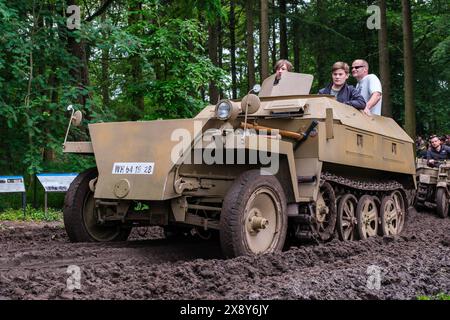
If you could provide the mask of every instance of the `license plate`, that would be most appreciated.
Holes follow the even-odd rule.
[[[126,174],[149,175],[153,174],[154,164],[153,162],[136,162],[138,163],[130,162],[126,162],[122,163],[114,163],[112,171],[112,174]]]

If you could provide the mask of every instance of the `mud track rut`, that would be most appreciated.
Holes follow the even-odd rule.
[[[322,245],[303,245],[278,254],[222,260],[218,242],[191,240],[165,240],[160,228],[150,228],[145,236],[133,231],[129,241],[103,244],[89,243],[69,243],[61,224],[39,224],[1,223],[0,228],[0,299],[7,299],[413,299],[422,294],[430,295],[450,291],[450,219],[440,219],[431,213],[411,211],[402,237],[378,237],[356,242],[343,242],[335,241]],[[69,265],[78,265],[81,271],[81,289],[68,290],[66,284],[70,275],[66,272]],[[378,285],[375,276],[378,271],[381,277]]]

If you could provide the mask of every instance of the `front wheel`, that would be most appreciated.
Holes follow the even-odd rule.
[[[71,242],[92,242],[125,241],[130,234],[131,228],[118,225],[111,225],[107,226],[99,225],[97,221],[97,212],[95,209],[95,203],[94,194],[90,189],[89,182],[98,176],[98,172],[96,168],[91,168],[79,174],[71,184],[66,194],[64,202],[64,208],[63,215],[65,228]]]
[[[285,241],[287,229],[286,198],[282,187],[276,177],[272,176],[265,176],[261,175],[259,170],[251,170],[243,173],[239,177],[232,185],[225,196],[221,213],[220,222],[220,241],[223,253],[228,258],[244,255],[258,254],[281,251]]]
[[[444,218],[448,216],[449,203],[449,199],[446,190],[441,187],[437,189],[436,196],[437,214],[438,212],[439,217]]]

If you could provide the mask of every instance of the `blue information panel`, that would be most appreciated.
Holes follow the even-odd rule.
[[[23,176],[0,176],[0,193],[8,193],[25,192],[24,180]]]
[[[43,174],[38,174],[36,175],[38,179],[44,188],[46,192],[66,192],[68,189],[71,183],[76,177],[79,173],[45,173]]]

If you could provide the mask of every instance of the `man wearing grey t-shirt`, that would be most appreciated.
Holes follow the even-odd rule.
[[[369,66],[367,61],[360,59],[356,59],[352,64],[351,68],[353,77],[357,79],[358,83],[356,88],[364,98],[366,102],[366,106],[364,112],[368,115],[376,114],[377,115],[381,115],[382,97],[382,86],[380,81],[377,76],[373,74],[369,74]]]

